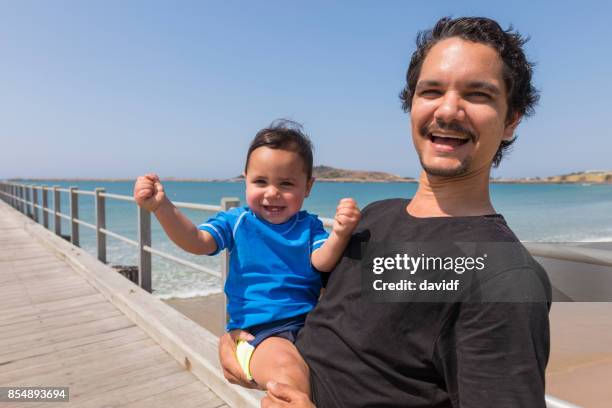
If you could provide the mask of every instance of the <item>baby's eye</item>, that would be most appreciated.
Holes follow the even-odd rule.
[[[286,187],[290,187],[294,185],[292,182],[281,182],[281,186]]]
[[[254,184],[259,185],[265,185],[266,183],[266,181],[262,179],[257,179],[253,181]]]

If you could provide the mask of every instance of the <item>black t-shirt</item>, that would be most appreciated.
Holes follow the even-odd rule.
[[[364,209],[361,221],[339,263],[331,275],[323,298],[308,317],[304,329],[300,332],[296,345],[310,367],[312,396],[317,407],[479,407],[544,407],[544,375],[549,353],[549,302],[541,299],[550,299],[550,284],[544,271],[522,246],[500,215],[460,217],[414,218],[405,211],[409,200],[393,199],[373,203]],[[367,302],[362,295],[362,255],[364,246],[371,242],[436,242],[479,241],[514,243],[523,250],[506,255],[494,276],[486,277],[492,285],[520,297],[523,302]],[[517,275],[522,283],[515,285]]]

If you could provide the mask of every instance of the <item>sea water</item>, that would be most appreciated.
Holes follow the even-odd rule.
[[[494,206],[499,213],[503,214],[509,225],[521,240],[547,242],[612,242],[612,185],[554,184],[491,184],[491,194]],[[418,186],[413,183],[340,183],[316,182],[310,196],[304,203],[304,209],[323,217],[333,217],[338,201],[345,197],[353,197],[361,208],[374,201],[394,197],[411,198]],[[152,274],[154,293],[161,298],[198,296],[221,291],[221,284],[218,278],[165,260],[153,255],[153,270]],[[221,197],[238,197],[244,205],[244,184],[239,182],[194,182],[166,181],[163,186],[169,198],[174,201],[219,205]],[[134,203],[110,199],[106,200],[106,217],[107,229],[137,241],[137,211]],[[166,236],[154,216],[152,222],[152,247],[157,249],[218,270],[220,266],[220,257],[198,256],[191,255],[176,247]],[[133,182],[92,181],[64,182],[51,181],[47,182],[35,181],[36,185],[58,185],[62,187],[75,186],[82,190],[92,191],[97,187],[104,187],[108,193],[132,196]],[[107,240],[107,259],[110,264],[137,265],[137,252],[135,247],[109,236]],[[93,196],[79,195],[79,218],[95,225],[94,202]],[[81,247],[92,254],[96,254],[95,234],[91,229],[80,226]],[[197,225],[212,217],[213,213],[191,210],[184,210],[185,215]],[[69,199],[67,193],[61,193],[62,213],[69,214]],[[62,220],[62,232],[69,235],[70,228],[67,220]],[[53,208],[53,196],[49,193],[49,207]],[[49,217],[52,231],[54,217]]]

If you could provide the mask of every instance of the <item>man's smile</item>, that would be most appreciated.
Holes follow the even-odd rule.
[[[435,149],[442,152],[451,152],[462,146],[467,144],[473,139],[470,135],[466,134],[462,134],[454,133],[455,134],[436,132],[431,132],[427,134],[427,137],[432,144]]]

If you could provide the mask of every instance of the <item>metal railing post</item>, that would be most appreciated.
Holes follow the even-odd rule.
[[[105,188],[95,188],[95,202],[96,224],[96,235],[97,257],[101,262],[106,263],[106,235],[100,230],[106,228],[105,217],[105,197],[100,194],[105,192]]]
[[[72,186],[69,188],[70,202],[70,213],[71,235],[71,243],[76,246],[79,246],[79,224],[75,221],[78,220],[78,195],[77,193],[78,187]]]
[[[24,188],[25,188],[26,206],[26,215],[30,218],[32,218],[32,213],[31,200],[30,202],[31,196],[31,186],[29,185],[25,185]]]
[[[48,207],[48,190],[46,186],[42,186],[42,212],[43,226],[48,229],[49,224],[48,219],[49,221],[47,209]]]
[[[61,204],[60,191],[58,190],[59,186],[53,186],[54,204],[54,227],[56,235],[61,236],[61,219],[59,214],[61,213]]]
[[[144,250],[144,246],[151,246],[151,216],[150,212],[138,206],[138,232],[139,254],[139,261],[138,266],[139,274],[138,278],[139,286],[150,293],[152,292],[152,285],[151,274],[152,264],[151,253]]]
[[[221,284],[223,288],[224,287],[229,271],[230,261],[230,257],[227,249],[221,253],[221,278],[222,280]],[[226,197],[221,199],[221,207],[222,211],[226,211],[233,207],[237,207],[241,204],[239,198],[233,197]],[[227,312],[227,297],[223,295],[223,322],[224,326],[229,320],[229,316]]]
[[[38,186],[32,186],[32,201],[33,217],[34,221],[38,223],[39,221],[38,210],[37,205],[38,207]]]
[[[20,206],[21,211],[23,214],[27,214],[26,202],[26,198],[25,189],[24,185],[20,185],[20,199],[21,197]]]
[[[25,203],[26,207],[26,211],[25,212],[27,217],[32,218],[32,213],[31,200],[30,202],[31,196],[31,187],[30,185],[26,185],[24,186],[25,192],[25,198],[26,202]]]

